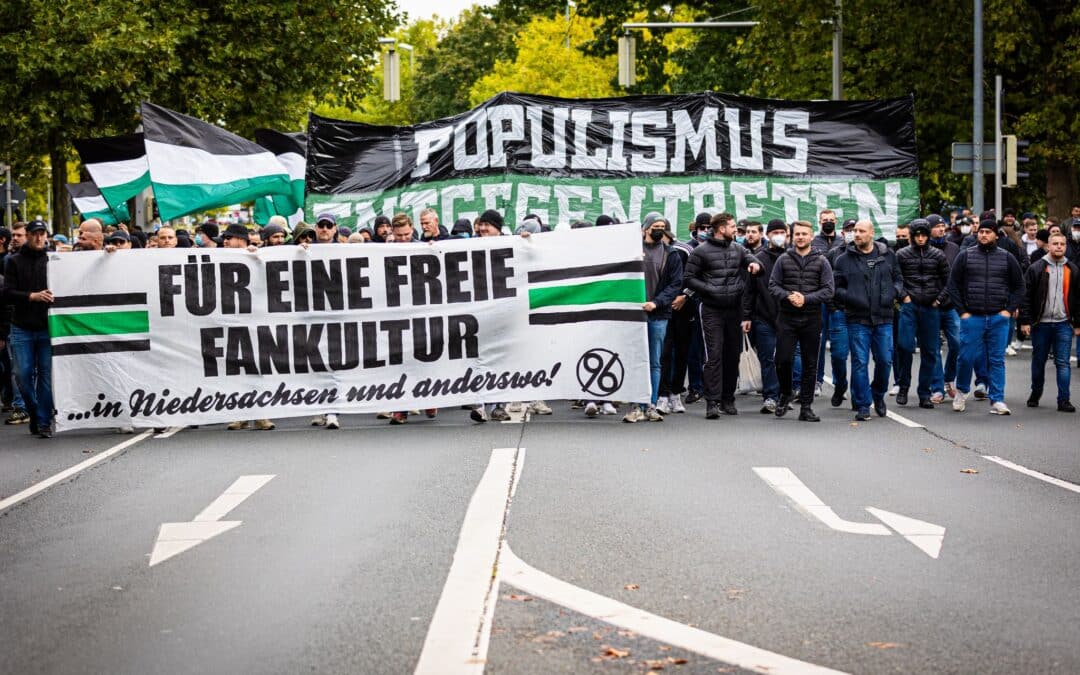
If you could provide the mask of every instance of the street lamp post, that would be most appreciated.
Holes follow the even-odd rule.
[[[399,58],[396,50],[399,48],[408,51],[410,55],[410,73],[414,68],[414,50],[412,45],[406,43],[398,42],[396,38],[378,38],[379,45],[387,45],[388,48],[384,55],[383,66],[383,89],[384,101],[393,102],[400,100],[400,73],[398,64]]]
[[[13,223],[13,217],[12,200],[13,196],[12,191],[11,166],[5,163],[0,165],[0,169],[4,170],[5,176],[6,206],[5,205],[6,219],[6,223],[9,228]]]

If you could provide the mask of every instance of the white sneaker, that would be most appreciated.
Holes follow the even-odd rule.
[[[1005,351],[1006,356],[1016,356],[1017,354],[1017,349],[1011,345],[1008,345]]]
[[[987,389],[986,385],[982,384],[977,384],[974,390],[974,397],[977,399],[982,400],[987,398]]]
[[[313,426],[325,426],[327,421],[325,415],[318,415],[313,417],[310,423],[312,427]]]
[[[945,396],[943,392],[934,392],[930,399],[931,403],[940,404],[944,402]]]
[[[814,398],[819,397],[821,396],[822,388],[822,384],[820,383],[816,383],[815,385],[814,394]]]
[[[551,408],[542,400],[538,400],[531,403],[528,407],[529,413],[536,415],[551,415],[553,412]]]
[[[663,414],[670,414],[671,412],[669,400],[667,397],[660,397],[656,405],[656,410]]]
[[[672,413],[685,413],[685,408],[683,403],[681,394],[672,394],[669,398],[669,407]]]
[[[606,415],[616,415],[617,411],[613,404],[609,402],[604,402],[601,407],[601,414]]]
[[[599,408],[595,402],[590,401],[586,405],[584,411],[586,416],[592,418],[598,416],[600,412]]]
[[[1012,413],[1003,401],[999,401],[991,404],[989,412],[990,414],[999,415],[1009,415]]]
[[[340,428],[338,418],[336,414],[327,414],[325,417],[325,427],[331,430],[335,430]]]
[[[658,410],[655,406],[649,406],[644,413],[644,419],[645,419],[651,422],[656,422],[663,421],[663,416]]]
[[[630,423],[635,423],[646,419],[645,414],[637,404],[633,404],[630,410],[623,418],[623,422]]]
[[[1015,339],[1014,339],[1010,342],[1009,347],[1010,347],[1014,350],[1020,350],[1022,346],[1022,344],[1019,340]]]
[[[890,396],[896,396],[899,391],[899,386],[897,385],[893,385],[888,392],[889,397]]]
[[[952,405],[954,411],[959,412],[965,411],[966,407],[966,397],[965,393],[959,390],[956,390]]]
[[[522,412],[523,408],[523,404],[520,402],[511,402],[507,407],[507,411],[510,412],[518,413]]]

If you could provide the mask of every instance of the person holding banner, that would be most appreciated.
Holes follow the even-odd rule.
[[[502,229],[504,225],[503,217],[499,212],[489,208],[481,214],[477,219],[474,227],[478,237],[495,237],[502,236]],[[496,403],[492,405],[489,412],[487,404],[480,403],[470,413],[470,419],[480,424],[490,420],[501,422],[511,419],[504,403]],[[407,216],[401,215],[407,220]]]
[[[741,245],[735,242],[735,223],[732,214],[720,213],[712,217],[710,224],[714,234],[690,254],[685,271],[685,285],[701,301],[700,314],[705,348],[704,383],[707,419],[718,419],[720,414],[737,415],[734,400],[738,376],[738,366],[743,344],[743,333],[750,333],[753,308],[753,295],[749,290],[749,276],[761,273],[761,263]]]
[[[52,437],[53,398],[52,393],[52,351],[48,323],[48,306],[55,300],[47,282],[47,229],[44,221],[34,220],[26,226],[27,239],[18,252],[6,258],[4,268],[3,300],[12,305],[11,322],[9,338],[17,384],[28,415],[31,434],[47,439]]]

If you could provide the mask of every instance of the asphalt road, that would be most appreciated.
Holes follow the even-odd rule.
[[[846,672],[1080,673],[1080,417],[1054,412],[1052,383],[1040,409],[1026,409],[1028,353],[1008,360],[1010,417],[994,417],[974,401],[965,413],[892,406],[907,422],[880,418],[854,425],[850,411],[819,398],[817,426],[758,414],[756,400],[739,397],[740,415],[706,422],[701,404],[659,423],[622,424],[617,417],[590,419],[555,401],[556,414],[519,423],[473,425],[459,409],[394,428],[371,416],[343,416],[340,431],[311,428],[304,419],[282,421],[275,432],[228,432],[222,427],[186,428],[165,437],[76,432],[41,441],[17,427],[0,428],[0,501],[130,440],[128,447],[0,512],[0,673],[410,673],[425,659],[444,673],[812,672],[814,665]],[[200,518],[240,476],[273,476],[216,519],[241,524],[150,567],[160,526]],[[756,469],[787,469],[803,488],[771,485]],[[437,638],[461,642],[481,657],[465,664]],[[476,538],[462,533],[482,521],[496,535]],[[496,472],[499,456],[512,459],[512,475]],[[1036,477],[987,459],[988,455],[1039,473]],[[876,514],[895,514],[923,523],[879,518]],[[480,580],[488,594],[465,593]],[[480,615],[462,597],[482,603]]]

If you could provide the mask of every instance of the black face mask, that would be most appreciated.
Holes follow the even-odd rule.
[[[658,242],[662,241],[665,233],[661,230],[650,230],[649,235],[653,242]]]
[[[900,249],[909,245],[910,241],[909,239],[898,238],[896,241],[896,249]]]
[[[820,225],[821,232],[826,235],[831,236],[835,231],[836,221],[822,221]]]

